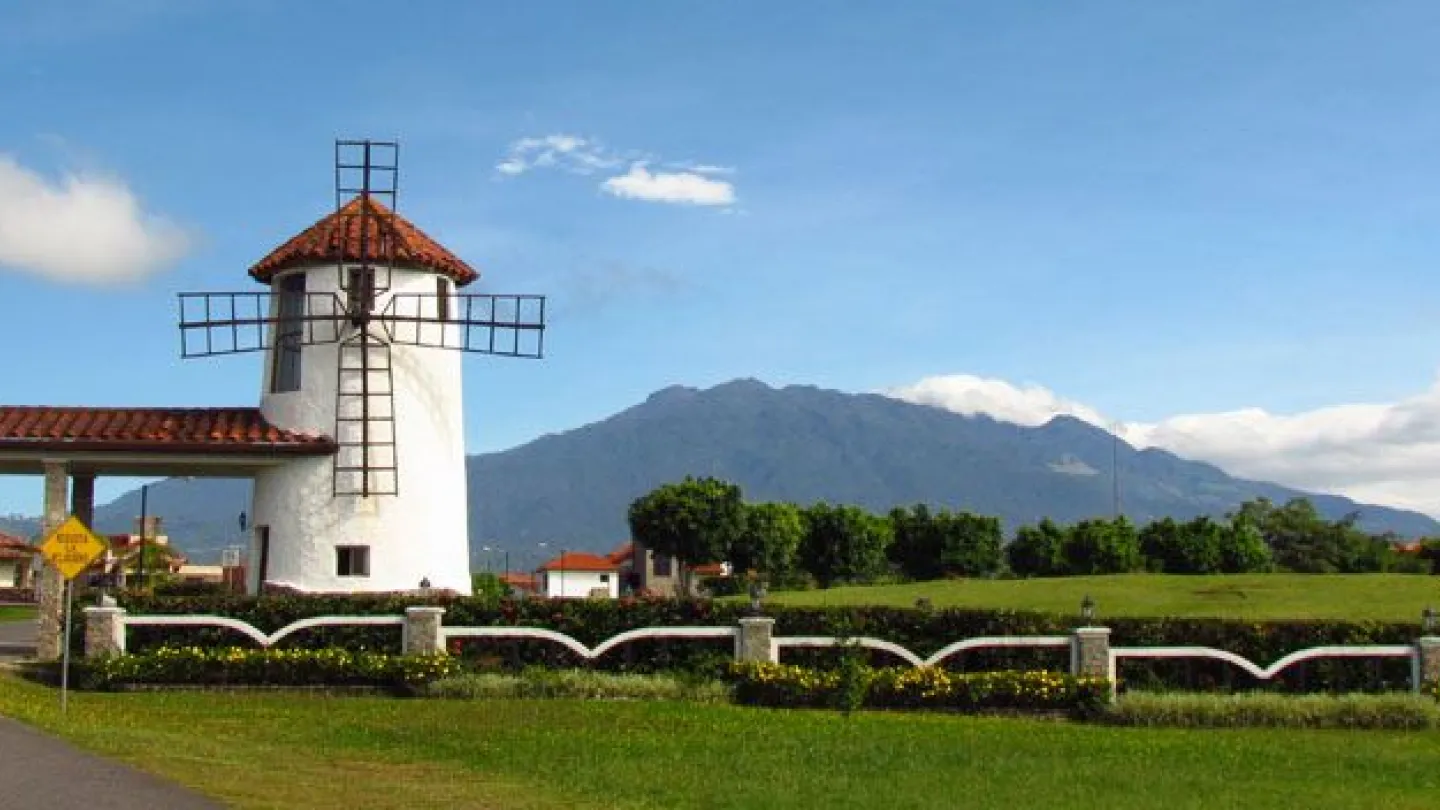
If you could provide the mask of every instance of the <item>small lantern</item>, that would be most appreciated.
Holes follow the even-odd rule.
[[[751,585],[749,590],[750,602],[750,610],[753,615],[759,615],[762,611],[764,598],[767,596],[767,591],[762,581],[756,580]]]
[[[1422,612],[1422,628],[1426,636],[1433,635],[1436,629],[1437,619],[1437,613],[1433,606],[1427,605]]]
[[[1088,593],[1083,598],[1081,605],[1081,616],[1087,625],[1092,624],[1095,618],[1096,606],[1094,601]]]
[[[430,593],[431,583],[428,577],[423,577],[419,584],[420,593],[422,597],[428,597]]]

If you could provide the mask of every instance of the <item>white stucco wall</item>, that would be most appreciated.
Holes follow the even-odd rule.
[[[0,587],[14,587],[22,585],[16,579],[18,572],[18,563],[13,560],[0,560]]]
[[[618,598],[619,593],[618,572],[605,573],[584,571],[542,571],[539,585],[540,595],[549,598],[589,598],[592,589],[605,588],[610,599]],[[602,575],[607,578],[609,582],[601,582]]]
[[[470,593],[460,351],[394,344],[390,350],[393,373],[398,495],[334,497],[331,457],[301,459],[256,475],[252,507],[252,526],[269,526],[267,582],[308,591],[383,591],[416,589],[425,577],[433,587]],[[300,391],[270,394],[271,353],[267,355],[262,381],[261,410],[267,420],[282,428],[336,436],[337,344],[319,344],[302,348]],[[377,293],[376,312],[383,310],[392,293],[436,293],[435,273],[395,269],[389,293]],[[338,577],[336,547],[361,544],[370,547],[369,577]],[[306,293],[340,293],[340,275],[334,265],[306,268]],[[259,544],[252,538],[251,589],[258,585]],[[434,298],[425,303],[433,315]]]

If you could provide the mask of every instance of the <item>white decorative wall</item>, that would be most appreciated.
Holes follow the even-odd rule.
[[[331,457],[301,459],[256,475],[251,515],[253,527],[270,527],[266,579],[270,583],[306,591],[387,591],[416,589],[424,578],[434,587],[470,593],[460,351],[395,344],[390,350],[393,372],[398,495],[334,497]],[[337,344],[319,344],[302,348],[300,391],[270,394],[270,367],[274,356],[268,352],[262,379],[261,412],[276,427],[336,436]],[[377,294],[376,312],[383,310],[392,293],[436,293],[436,273],[397,269],[392,272],[391,291]],[[344,545],[369,546],[369,577],[338,576],[336,547]],[[306,267],[306,293],[337,293],[345,300],[336,266]],[[252,539],[250,586],[256,588],[260,556],[257,539]]]

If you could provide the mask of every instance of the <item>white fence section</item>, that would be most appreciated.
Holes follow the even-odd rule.
[[[1112,673],[1117,659],[1159,659],[1204,658],[1224,661],[1242,669],[1257,679],[1269,680],[1287,668],[1303,661],[1326,658],[1369,658],[1400,657],[1412,659],[1412,680],[1418,685],[1420,660],[1418,648],[1413,645],[1333,645],[1309,648],[1293,652],[1263,668],[1237,654],[1215,648],[1195,646],[1153,647],[1115,647],[1110,650]]]
[[[1409,658],[1413,687],[1418,690],[1424,678],[1434,678],[1440,670],[1440,639],[1424,637],[1415,644],[1319,646],[1292,652],[1264,668],[1233,652],[1202,646],[1110,647],[1104,628],[1079,629],[1074,635],[977,637],[954,642],[923,658],[897,643],[871,637],[815,636],[770,636],[773,620],[764,620],[763,635],[755,637],[763,656],[768,639],[768,660],[778,662],[781,649],[851,645],[890,653],[914,666],[934,666],[952,655],[969,650],[1004,648],[1071,648],[1070,670],[1076,674],[1106,675],[1114,682],[1119,660],[1200,658],[1224,661],[1256,678],[1267,681],[1297,663],[1324,658]],[[293,622],[268,635],[242,620],[216,615],[127,615],[123,609],[112,607],[86,608],[86,656],[124,653],[126,629],[131,626],[218,627],[232,629],[268,648],[294,633],[311,628],[350,626],[394,626],[402,629],[402,645],[409,651],[410,618],[395,615],[311,617]],[[591,661],[625,643],[645,639],[734,639],[737,660],[753,629],[734,626],[649,627],[625,631],[592,647],[562,632],[536,627],[488,626],[484,627],[434,626],[433,615],[424,648],[443,653],[451,639],[531,639],[555,642]],[[1103,630],[1103,636],[1085,637],[1088,630]],[[411,608],[411,612],[440,611],[436,608]]]
[[[1072,642],[1070,636],[994,637],[977,637],[951,643],[924,659],[897,643],[869,637],[789,636],[772,639],[773,658],[778,661],[779,649],[786,647],[827,647],[851,645],[888,652],[917,667],[933,666],[951,655],[969,650],[995,648],[1068,648]]]
[[[685,639],[734,638],[738,635],[738,627],[654,627],[629,630],[612,637],[591,648],[569,635],[544,628],[499,626],[487,627],[442,627],[441,634],[445,641],[456,638],[499,638],[503,639],[524,638],[553,641],[562,645],[587,659],[598,658],[617,646],[634,640],[674,638]]]
[[[405,621],[404,616],[323,616],[297,620],[268,635],[243,620],[213,615],[148,615],[144,616],[124,616],[123,621],[125,626],[152,626],[221,627],[235,630],[249,637],[264,647],[270,647],[293,632],[316,627],[345,626],[370,626],[385,625],[404,627]]]

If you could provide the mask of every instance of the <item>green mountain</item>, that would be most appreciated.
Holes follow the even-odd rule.
[[[807,386],[770,387],[754,380],[738,380],[704,390],[674,386],[604,420],[503,451],[468,458],[472,550],[487,545],[511,550],[515,567],[532,565],[558,549],[606,551],[627,538],[626,508],[633,499],[660,484],[691,474],[719,476],[739,483],[750,500],[828,501],[858,504],[876,511],[918,502],[1000,516],[1009,529],[1047,516],[1062,522],[1113,514],[1112,457],[1117,456],[1123,511],[1138,523],[1165,516],[1223,515],[1246,500],[1263,496],[1279,502],[1298,496],[1309,497],[1328,519],[1358,510],[1366,530],[1412,536],[1440,534],[1440,524],[1426,515],[1235,478],[1211,465],[1182,459],[1165,451],[1117,445],[1110,433],[1065,416],[1038,427],[1024,427],[981,416],[969,417],[872,394],[850,394]],[[161,515],[175,543],[199,559],[213,559],[224,546],[239,542],[238,514],[247,508],[249,483],[244,480],[169,480],[149,487],[149,512]],[[101,531],[125,531],[139,513],[139,493],[134,491],[96,510]],[[11,519],[10,524],[28,534],[35,522]]]

